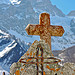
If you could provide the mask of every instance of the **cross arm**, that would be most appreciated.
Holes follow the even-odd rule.
[[[43,31],[43,29],[44,25],[38,25],[40,24],[34,25],[36,24],[31,25],[33,24],[28,24],[28,25],[25,29],[29,36],[30,35],[40,35]]]
[[[65,31],[64,30],[62,26],[56,26],[50,25],[48,28],[49,33],[50,31],[51,36],[62,36]]]

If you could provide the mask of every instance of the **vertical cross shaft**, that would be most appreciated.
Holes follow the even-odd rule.
[[[45,27],[44,28],[44,32],[40,35],[40,39],[41,39],[45,40],[46,44],[47,42],[50,48],[51,51],[51,35],[48,30],[48,28],[50,25],[50,15],[46,13],[42,13],[42,15],[41,13],[39,19],[40,17],[39,22],[40,25],[44,25]]]

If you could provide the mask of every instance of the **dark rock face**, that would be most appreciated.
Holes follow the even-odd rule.
[[[71,11],[68,15],[69,16],[75,16],[75,10]]]
[[[75,46],[71,46],[73,47],[70,47],[64,50],[60,51],[53,51],[54,56],[58,57],[62,59],[64,59],[63,63],[68,62],[75,63]]]

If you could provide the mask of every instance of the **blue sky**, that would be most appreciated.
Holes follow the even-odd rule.
[[[70,11],[75,10],[75,0],[49,0],[51,1],[53,5],[55,5],[60,9],[61,9],[63,13],[67,15]]]

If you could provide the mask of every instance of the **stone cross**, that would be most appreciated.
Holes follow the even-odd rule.
[[[47,42],[50,48],[51,51],[51,36],[62,36],[64,32],[64,30],[62,26],[58,26],[50,25],[50,15],[47,13],[42,13],[41,15],[40,13],[39,20],[39,24],[34,24],[36,25],[32,24],[28,24],[28,25],[25,29],[29,36],[30,35],[39,35],[41,37],[39,38],[45,40],[46,44]]]

